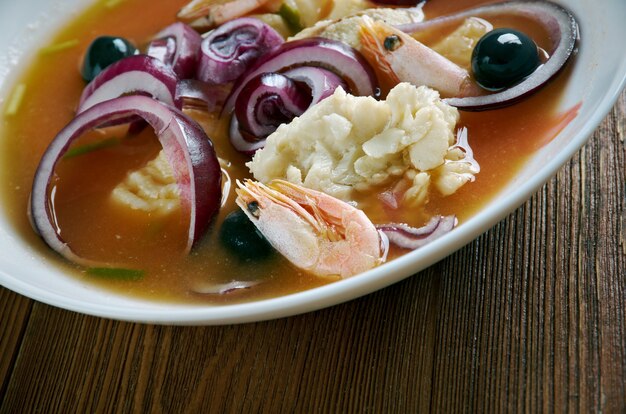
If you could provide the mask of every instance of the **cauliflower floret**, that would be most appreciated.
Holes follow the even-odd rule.
[[[125,180],[116,186],[111,194],[111,200],[115,203],[136,210],[140,210],[150,213],[167,214],[179,208],[180,204],[180,191],[173,173],[172,169],[165,156],[162,150],[157,157],[149,162],[141,169],[131,172],[126,176]]]
[[[446,160],[445,163],[436,169],[437,178],[435,179],[434,184],[442,195],[451,195],[466,183],[474,180],[474,175],[477,171],[473,169],[471,164],[467,162]]]
[[[338,88],[332,96],[313,106],[289,124],[283,124],[267,138],[265,147],[257,152],[247,165],[256,179],[264,183],[279,178],[320,191],[346,201],[353,200],[353,191],[367,191],[373,187],[402,180],[410,181],[403,198],[412,205],[424,204],[427,200],[431,184],[444,195],[451,194],[478,172],[477,165],[469,167],[463,151],[456,146],[452,147],[455,142],[454,130],[459,117],[458,111],[441,100],[437,92],[425,86],[417,87],[407,83],[401,83],[391,90],[385,101],[378,101],[371,97],[355,97]]]
[[[349,199],[353,186],[365,180],[354,170],[354,163],[363,153],[361,146],[372,135],[384,130],[391,115],[389,107],[385,103],[370,97],[354,97],[346,93],[339,87],[333,95],[307,110],[302,116],[294,119],[288,124],[282,124],[267,140],[264,148],[256,152],[252,161],[247,164],[257,180],[265,183],[279,177],[311,188],[321,190],[341,199]]]
[[[404,194],[403,200],[412,206],[418,206],[423,204],[427,201],[431,179],[430,174],[426,172],[421,172],[417,173],[414,169],[407,173],[407,178],[411,179],[411,184]]]

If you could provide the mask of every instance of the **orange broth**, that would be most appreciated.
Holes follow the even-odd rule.
[[[85,85],[78,72],[83,52],[94,38],[101,35],[124,36],[139,46],[145,45],[152,35],[174,21],[176,12],[187,0],[166,1],[124,0],[111,9],[101,2],[91,7],[56,36],[51,45],[78,38],[78,46],[54,53],[38,55],[19,81],[26,86],[25,96],[18,113],[3,118],[1,148],[3,170],[2,189],[5,210],[19,234],[53,263],[80,279],[124,294],[174,302],[231,303],[284,295],[329,283],[336,279],[318,278],[297,269],[278,254],[258,262],[246,262],[234,257],[223,248],[218,239],[218,230],[223,219],[235,208],[233,191],[208,232],[188,257],[181,254],[186,236],[187,220],[181,211],[165,219],[114,207],[108,201],[109,193],[125,176],[127,172],[141,167],[158,153],[160,147],[152,131],[145,131],[116,145],[61,161],[57,167],[54,208],[60,227],[73,250],[83,256],[104,261],[128,263],[128,267],[145,270],[145,277],[137,281],[108,280],[87,274],[85,270],[63,260],[48,248],[33,231],[27,217],[28,200],[34,174],[43,153],[58,131],[72,119],[81,92]],[[467,127],[471,146],[482,169],[474,182],[466,184],[454,195],[447,197],[432,196],[424,211],[404,211],[397,217],[387,216],[374,202],[376,195],[364,196],[366,212],[375,224],[393,220],[419,225],[431,214],[456,214],[462,223],[487,203],[507,184],[533,152],[552,139],[563,125],[563,116],[555,112],[567,75],[562,74],[542,91],[521,103],[509,108],[478,113],[461,112],[459,127]],[[229,143],[223,123],[218,123],[209,115],[193,110],[191,115],[203,125],[215,144],[219,157],[232,163],[228,170],[231,180],[246,178],[249,174],[244,164],[248,158],[236,152]],[[223,295],[202,295],[194,292],[194,288],[234,280],[261,280],[257,286]],[[428,18],[484,2],[431,0],[424,8]],[[541,45],[547,41],[545,33],[528,22],[505,21],[492,23],[525,27]],[[82,136],[78,145],[102,138],[97,131]],[[393,249],[390,257],[396,257],[407,252]],[[115,132],[107,131],[109,137],[120,138]]]

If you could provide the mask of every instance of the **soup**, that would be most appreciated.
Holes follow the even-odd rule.
[[[57,225],[70,246],[77,254],[105,263],[121,263],[133,271],[117,273],[91,269],[68,262],[54,252],[33,232],[27,213],[33,177],[46,148],[57,133],[72,119],[85,84],[79,71],[85,50],[94,38],[101,35],[122,36],[140,47],[146,45],[153,35],[172,22],[185,1],[151,2],[144,0],[127,0],[119,2],[102,2],[94,5],[64,29],[39,53],[17,84],[24,89],[24,98],[16,111],[5,111],[2,130],[3,190],[7,213],[20,234],[55,264],[74,277],[124,294],[165,301],[193,303],[234,303],[283,295],[334,282],[339,277],[320,277],[296,267],[280,254],[274,253],[259,259],[242,258],[220,241],[220,230],[226,217],[240,208],[235,204],[234,181],[252,177],[245,164],[251,157],[235,150],[228,139],[229,123],[216,112],[187,108],[186,113],[199,122],[212,140],[225,173],[224,181],[230,185],[218,214],[213,219],[207,232],[189,253],[184,253],[189,219],[183,208],[168,214],[147,213],[112,206],[109,199],[111,191],[132,171],[140,169],[157,156],[162,147],[150,127],[128,136],[118,126],[84,133],[57,165],[53,183],[54,211]],[[550,141],[571,118],[572,113],[558,114],[557,105],[567,79],[566,71],[539,92],[519,103],[505,108],[481,112],[461,112],[456,128],[466,128],[475,157],[480,164],[480,173],[452,195],[431,194],[428,203],[418,209],[391,213],[382,207],[376,194],[360,193],[354,198],[376,225],[397,220],[419,228],[433,215],[455,215],[461,224],[486,204],[507,184],[533,152]],[[529,19],[504,16],[490,22],[496,26],[522,27],[544,50],[549,48],[548,34]],[[423,8],[429,18],[481,3],[476,1],[455,2],[431,0]],[[420,39],[427,45],[434,44],[451,33],[452,27],[424,34]],[[410,251],[391,245],[387,261]]]

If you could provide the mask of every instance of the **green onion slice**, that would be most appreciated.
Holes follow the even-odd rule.
[[[17,114],[21,105],[23,101],[26,90],[26,84],[18,84],[15,88],[7,104],[4,114],[6,116],[13,116]]]
[[[76,47],[79,43],[79,39],[73,39],[67,41],[47,46],[40,49],[39,53],[42,55],[48,55],[67,50]]]
[[[122,141],[118,138],[108,138],[97,142],[74,147],[69,149],[63,156],[63,159],[67,159],[99,150],[100,149],[107,148],[118,144]]]
[[[283,3],[279,9],[278,13],[282,18],[285,22],[290,31],[295,34],[301,31],[303,27],[300,21],[300,14],[298,10],[292,7],[286,3]]]

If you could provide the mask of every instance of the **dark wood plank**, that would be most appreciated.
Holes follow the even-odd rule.
[[[0,405],[2,402],[9,380],[28,320],[32,304],[32,301],[7,289],[0,287]]]
[[[313,408],[330,411],[363,407],[363,396],[368,395],[373,399],[366,404],[381,410],[393,409],[400,400],[405,405],[427,409],[432,362],[428,355],[433,346],[431,329],[436,325],[436,288],[432,282],[438,278],[434,269],[417,279],[417,289],[407,289],[401,284],[373,295],[369,298],[319,312],[270,322],[227,327],[188,328],[153,326],[113,322],[79,315],[39,304],[35,307],[4,407],[9,412],[18,407],[30,412],[45,406],[56,406],[63,412],[149,411],[164,412],[198,412],[209,406],[216,411],[250,412],[260,409],[272,412],[282,409],[290,412]]]
[[[455,411],[464,407],[476,411],[510,410],[527,411],[571,409],[584,412],[623,412],[625,384],[624,338],[626,297],[624,293],[626,271],[620,222],[624,217],[624,166],[623,127],[623,96],[620,102],[621,114],[610,116],[587,146],[544,189],[510,217],[467,248],[465,258],[458,254],[452,261],[467,265],[467,272],[451,272],[457,276],[467,274],[472,276],[444,283],[444,302],[451,310],[441,309],[446,314],[457,315],[458,320],[452,322],[452,326],[463,327],[466,318],[477,312],[469,327],[474,336],[464,344],[469,356],[464,367],[445,357],[434,365],[451,368],[441,374],[441,380],[435,388],[440,395],[435,397],[435,411]],[[466,368],[454,386],[445,386],[458,368]],[[472,264],[469,259],[487,254],[489,258],[486,263]],[[463,303],[459,292],[469,290],[472,303]],[[448,353],[459,355],[459,344],[452,342]],[[455,340],[447,332],[441,342]],[[466,310],[458,314],[454,310],[457,306]],[[463,399],[467,405],[457,405]]]
[[[452,256],[408,280],[352,302],[310,314],[262,323],[220,327],[167,327],[115,322],[76,314],[40,304],[34,304],[21,344],[0,345],[17,355],[13,368],[5,368],[6,394],[0,412],[354,412],[472,412],[523,411],[626,412],[626,146],[624,142],[626,92],[588,144],[543,189],[501,223]],[[0,321],[11,320],[11,309],[29,307],[5,305]],[[0,299],[16,296],[0,290]],[[15,328],[0,327],[3,333]]]

